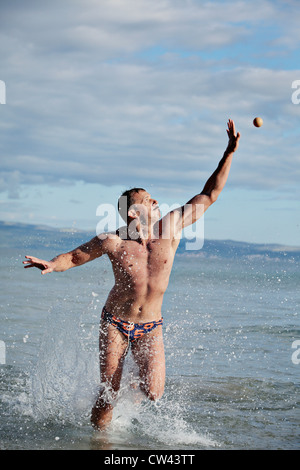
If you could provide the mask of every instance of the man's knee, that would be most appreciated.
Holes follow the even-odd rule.
[[[147,395],[150,401],[158,401],[161,397],[162,399],[163,393],[164,392],[155,392],[150,391]]]
[[[150,401],[156,401],[162,398],[164,391],[164,387],[157,387],[153,388],[141,383],[140,387]]]
[[[107,409],[112,408],[115,401],[117,397],[119,389],[119,387],[113,387],[109,384],[101,384],[96,402],[97,407],[100,408]]]

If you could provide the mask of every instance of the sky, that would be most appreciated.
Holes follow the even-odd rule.
[[[122,191],[135,186],[144,188],[166,208],[184,204],[203,189],[205,182],[217,166],[227,145],[226,123],[231,117],[241,135],[239,150],[235,153],[227,183],[217,202],[209,208],[204,217],[204,236],[208,239],[227,239],[257,243],[275,243],[300,246],[300,34],[299,23],[300,5],[299,0],[227,0],[223,1],[175,0],[1,0],[0,7],[0,127],[0,220],[95,231],[99,220],[99,207],[107,203],[114,207]],[[255,116],[262,117],[264,125],[257,129],[252,123]]]

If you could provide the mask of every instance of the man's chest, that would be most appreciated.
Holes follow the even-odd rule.
[[[169,240],[156,240],[154,239],[145,244],[140,243],[136,241],[128,240],[122,241],[114,257],[115,261],[125,270],[133,273],[134,272],[138,273],[144,270],[157,271],[166,269],[172,265],[174,256],[172,246]]]

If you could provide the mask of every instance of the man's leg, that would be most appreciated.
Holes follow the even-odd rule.
[[[157,400],[163,396],[165,380],[165,359],[162,330],[163,327],[159,326],[151,332],[147,333],[142,337],[134,341],[131,348],[133,356],[139,368],[139,374],[141,382],[140,385],[141,390],[145,393],[150,400]]]
[[[94,427],[101,430],[105,429],[111,421],[113,412],[113,401],[116,397],[119,389],[121,380],[124,360],[127,352],[128,343],[127,340],[122,333],[118,331],[115,327],[102,319],[101,324],[99,340],[100,360],[100,369],[101,389],[91,414],[91,422]]]

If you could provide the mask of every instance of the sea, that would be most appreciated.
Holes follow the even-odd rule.
[[[187,454],[203,450],[298,450],[300,446],[299,423],[300,333],[299,324],[300,302],[300,277],[299,260],[291,256],[271,257],[263,254],[237,257],[205,256],[205,245],[201,253],[181,253],[176,256],[163,307],[163,329],[166,358],[166,383],[164,396],[157,402],[148,402],[132,384],[137,380],[137,371],[130,350],[126,359],[120,392],[115,405],[112,423],[105,432],[94,431],[90,423],[90,414],[99,384],[98,339],[100,314],[108,293],[113,284],[113,273],[108,259],[104,257],[62,273],[53,273],[42,276],[38,269],[24,269],[22,262],[26,254],[49,260],[58,253],[51,247],[38,246],[31,253],[21,244],[19,248],[2,248],[0,259],[1,294],[0,315],[0,450],[83,450],[177,452],[181,450]]]

